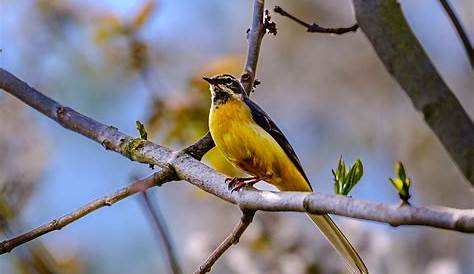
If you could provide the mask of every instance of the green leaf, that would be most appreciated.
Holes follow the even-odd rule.
[[[352,186],[352,184],[354,176],[354,169],[351,168],[347,174],[347,176],[345,176],[345,180],[343,182],[343,194],[346,195],[348,194]]]
[[[400,161],[398,161],[395,166],[395,172],[397,176],[395,179],[389,178],[390,181],[397,191],[398,191],[400,199],[406,203],[407,203],[410,198],[409,189],[411,184],[411,180],[407,177],[405,169],[403,163]]]
[[[141,139],[146,140],[147,140],[147,136],[148,136],[147,132],[143,124],[138,120],[136,122],[136,127],[139,132]]]
[[[363,174],[363,165],[360,159],[357,159],[355,163],[352,168],[353,170],[354,168],[354,183],[356,183],[362,178]]]
[[[345,173],[346,173],[345,164],[344,160],[342,158],[342,154],[338,162],[338,169],[337,176],[340,181],[344,181]]]
[[[334,186],[334,190],[336,194],[344,195],[347,196],[352,189],[360,180],[363,175],[363,167],[362,163],[359,158],[350,168],[346,174],[346,170],[345,163],[341,156],[338,163],[337,171],[331,170],[334,177],[335,184]]]
[[[333,175],[334,179],[334,192],[337,194],[339,194],[340,190],[339,192],[339,186],[337,176],[334,170],[332,169],[331,171]]]
[[[390,181],[397,191],[399,192],[403,191],[403,182],[398,178],[394,178],[396,179],[389,178]]]
[[[401,180],[404,181],[405,181],[407,177],[406,174],[404,166],[401,161],[397,161],[395,168],[396,172],[396,173]]]

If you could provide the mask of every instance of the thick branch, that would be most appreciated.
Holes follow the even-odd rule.
[[[70,213],[32,230],[28,232],[11,239],[0,242],[0,255],[10,251],[16,247],[39,237],[47,233],[57,230],[59,230],[71,223],[91,213],[96,210],[106,206],[110,206],[117,202],[134,194],[144,191],[149,188],[154,186],[161,185],[173,179],[175,174],[168,169],[158,172],[147,178],[139,180],[128,186],[123,188],[112,194],[101,198],[89,203],[78,209]]]
[[[339,35],[344,34],[350,32],[354,32],[358,29],[358,25],[354,23],[354,25],[349,27],[333,28],[328,28],[322,27],[315,23],[309,24],[300,19],[295,16],[290,14],[284,10],[279,6],[275,6],[274,11],[282,16],[287,17],[293,21],[307,28],[307,32],[316,33],[324,33],[337,34]]]
[[[133,138],[121,132],[115,127],[105,125],[93,119],[83,115],[68,107],[62,105],[29,86],[24,82],[5,70],[0,68],[0,87],[19,99],[71,131],[79,133],[92,140],[104,146],[106,149],[114,151],[132,160],[144,163],[153,164],[163,168],[168,168],[168,158],[173,157],[172,151],[166,148],[140,138]]]
[[[163,247],[162,250],[166,257],[169,267],[169,273],[176,274],[182,274],[181,268],[178,262],[173,246],[171,242],[171,237],[158,206],[155,206],[145,190],[141,196],[143,199],[145,207],[152,221],[157,233],[156,233],[160,240],[161,246]]]
[[[354,4],[357,21],[387,69],[398,82],[412,101],[417,110],[423,113],[426,122],[439,139],[468,181],[474,186],[474,124],[457,99],[438,73],[410,28],[403,15],[401,8],[396,0],[354,0]]]
[[[474,50],[466,33],[460,21],[456,15],[456,14],[447,0],[439,0],[439,1],[445,10],[454,26],[460,38],[465,50],[471,65],[474,69]]]
[[[394,225],[423,225],[465,232],[474,233],[474,210],[463,210],[439,207],[434,207],[398,206],[359,200],[342,196],[318,193],[292,192],[275,192],[252,190],[243,190],[238,193],[230,193],[226,185],[222,183],[226,178],[210,168],[202,165],[188,156],[183,155],[178,163],[173,164],[179,177],[216,196],[247,209],[270,211],[293,211],[315,213],[327,213],[350,217],[387,223]]]
[[[464,210],[436,207],[400,207],[353,199],[340,196],[317,193],[283,192],[276,192],[247,190],[231,193],[224,182],[226,177],[187,154],[179,152],[175,152],[151,142],[142,142],[138,145],[131,145],[123,151],[123,143],[127,142],[122,140],[122,146],[115,144],[122,139],[129,140],[135,140],[114,128],[106,126],[71,109],[67,108],[67,119],[62,120],[62,124],[66,120],[69,129],[79,133],[90,132],[84,135],[97,142],[108,144],[107,147],[134,160],[167,168],[174,170],[179,179],[185,180],[207,192],[246,209],[273,211],[295,211],[315,213],[330,213],[338,215],[399,225],[423,225],[465,232],[474,233],[474,210]],[[0,68],[0,88],[21,99],[27,104],[46,113],[55,113],[54,109],[65,109],[54,101],[25,84],[11,74]],[[34,99],[43,98],[41,102]],[[94,133],[95,129],[102,130]]]
[[[200,265],[198,270],[193,273],[196,274],[201,274],[205,273],[210,272],[212,267],[217,260],[233,245],[237,244],[239,241],[241,236],[250,224],[252,221],[256,211],[250,210],[244,210],[241,218],[239,222],[232,231],[224,240],[209,256],[204,262]]]

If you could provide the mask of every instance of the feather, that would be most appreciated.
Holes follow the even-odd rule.
[[[296,167],[301,174],[305,179],[307,183],[312,191],[312,188],[307,177],[299,160],[294,150],[285,136],[282,132],[277,126],[271,119],[268,114],[249,98],[247,96],[243,96],[243,100],[245,104],[249,107],[253,120],[262,128],[273,137],[283,150],[288,157]]]

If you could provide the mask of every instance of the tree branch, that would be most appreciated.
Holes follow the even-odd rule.
[[[163,246],[162,250],[166,257],[169,267],[169,273],[178,274],[182,273],[180,266],[176,257],[169,232],[163,219],[163,217],[158,207],[154,206],[146,191],[144,191],[141,196],[143,199],[144,205],[156,229],[157,235],[160,239],[161,246]]]
[[[183,155],[189,160],[182,159],[179,165],[173,164],[177,173],[180,178],[189,182],[204,190],[225,200],[238,205],[244,209],[271,211],[294,211],[318,214],[326,213],[361,219],[370,220],[387,223],[394,225],[423,225],[465,232],[474,233],[474,210],[465,210],[437,207],[398,206],[359,200],[338,195],[298,192],[274,192],[245,189],[237,193],[230,193],[223,182],[226,178],[207,167],[192,163],[191,157]]]
[[[474,68],[474,50],[466,33],[460,21],[457,17],[456,14],[447,0],[439,0],[440,4],[441,4],[451,20],[460,38],[465,50],[471,65],[471,68]]]
[[[355,32],[358,28],[358,24],[354,24],[354,25],[349,27],[335,28],[328,28],[322,27],[315,23],[311,24],[307,23],[293,15],[290,14],[284,10],[279,6],[275,6],[274,11],[274,12],[278,13],[282,16],[287,17],[293,21],[307,28],[307,32],[316,33],[324,33],[337,34],[339,35],[344,34],[350,32]]]
[[[200,265],[198,270],[193,273],[196,274],[203,274],[211,271],[211,269],[215,262],[233,245],[237,244],[239,241],[241,236],[250,224],[252,221],[255,214],[255,210],[243,210],[242,213],[243,214],[239,222],[232,231],[224,240],[209,256],[204,262]]]
[[[229,192],[224,182],[226,177],[187,154],[182,152],[174,152],[166,148],[151,142],[141,140],[140,145],[131,146],[123,151],[123,143],[127,142],[122,140],[122,146],[115,145],[120,139],[135,140],[113,127],[108,127],[71,109],[62,107],[56,102],[35,90],[4,70],[0,68],[0,88],[21,99],[27,104],[36,109],[40,109],[47,113],[56,113],[49,108],[68,109],[68,119],[62,120],[75,127],[67,127],[79,133],[97,130],[101,133],[89,133],[89,138],[99,143],[106,144],[106,147],[134,160],[163,167],[170,172],[174,171],[178,179],[185,180],[207,192],[227,201],[238,205],[244,209],[275,211],[294,211],[314,213],[326,213],[399,225],[422,225],[474,233],[474,210],[464,210],[436,207],[400,207],[353,199],[340,196],[319,193],[279,192],[260,191],[249,189],[244,189],[239,192]],[[38,98],[38,94],[47,99],[40,102],[34,98]],[[48,104],[51,100],[54,104]],[[19,80],[21,85],[16,84]]]
[[[197,141],[191,145],[182,150],[184,151],[183,152],[188,154],[192,156],[194,158],[198,160],[201,160],[204,155],[215,146],[215,144],[209,131],[206,134]]]
[[[467,180],[474,186],[474,125],[454,94],[449,88],[438,73],[410,28],[404,17],[399,4],[396,0],[353,0],[357,21],[369,40],[388,71],[398,82],[410,98],[417,110],[423,113],[425,121],[441,142]]]
[[[264,0],[255,0],[253,8],[253,17],[252,23],[248,37],[249,45],[247,53],[247,58],[243,73],[240,80],[248,96],[251,93],[254,83],[257,67],[258,60],[260,49],[261,42],[263,37],[265,33],[264,18]]]
[[[47,233],[57,230],[59,230],[71,223],[91,213],[96,210],[106,206],[110,206],[119,201],[139,192],[142,192],[151,187],[161,185],[173,179],[174,177],[174,173],[168,169],[164,169],[146,178],[139,180],[128,186],[123,188],[112,194],[101,198],[89,203],[78,209],[68,214],[53,220],[28,232],[7,240],[0,242],[0,255],[10,251],[16,247],[39,237]]]
[[[32,107],[58,123],[65,128],[77,133],[81,134],[105,147],[105,149],[114,151],[132,160],[144,163],[156,165],[162,168],[167,168],[171,167],[167,163],[170,157],[175,157],[170,149],[164,147],[142,139],[140,137],[134,138],[121,132],[115,127],[105,125],[93,119],[83,115],[68,107],[62,105],[31,87],[27,84],[0,67],[0,87],[11,94]]]

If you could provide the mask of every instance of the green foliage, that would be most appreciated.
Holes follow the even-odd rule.
[[[139,132],[141,139],[146,140],[147,140],[148,136],[148,134],[146,130],[144,125],[138,120],[136,122],[136,127]]]
[[[147,141],[148,135],[148,134],[145,127],[143,123],[141,123],[138,119],[136,122],[136,127],[139,132],[141,140]],[[149,167],[152,169],[154,169],[154,165],[153,164],[149,164]]]
[[[336,171],[332,170],[332,175],[333,173],[335,183],[334,188],[336,194],[347,196],[352,189],[359,181],[363,175],[363,165],[360,159],[357,159],[355,163],[351,166],[347,173],[346,170],[346,166],[344,161],[341,156],[338,162],[338,166]]]
[[[123,155],[127,157],[132,160],[140,161],[140,159],[145,159],[140,157],[142,157],[142,155],[136,153],[136,151],[144,147],[144,146],[147,142],[147,141],[141,138],[133,138],[129,139],[122,139],[120,145],[119,145],[122,156]]]
[[[406,172],[404,166],[401,161],[398,161],[395,166],[395,172],[397,177],[393,179],[394,178],[389,178],[390,181],[397,191],[398,191],[400,199],[404,202],[407,203],[410,198],[409,190],[411,182],[409,178],[407,177]]]

